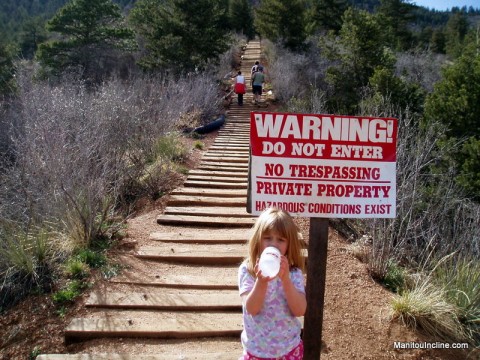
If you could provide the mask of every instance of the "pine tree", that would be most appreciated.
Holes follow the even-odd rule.
[[[39,17],[34,17],[36,18],[31,18],[24,23],[20,35],[19,39],[20,51],[22,58],[28,59],[32,59],[38,49],[39,44],[45,42],[47,39],[47,35],[45,29],[45,22]]]
[[[449,19],[446,26],[446,32],[445,30],[446,40],[445,48],[447,54],[455,58],[461,55],[464,39],[468,31],[468,21],[465,13],[461,11],[452,15]]]
[[[173,69],[179,72],[190,71],[203,67],[211,60],[215,59],[228,48],[229,39],[225,29],[227,15],[225,7],[215,0],[140,0],[136,4],[131,14],[131,21],[145,41],[146,52],[140,62],[143,67],[151,70],[165,68]]]
[[[410,48],[413,40],[413,36],[409,28],[410,23],[412,22],[414,18],[411,12],[412,6],[402,0],[380,0],[380,5],[377,11],[377,15],[378,21],[382,27],[382,32],[385,36],[390,47],[400,50],[404,50]]]
[[[106,70],[104,65],[114,48],[126,51],[130,51],[135,48],[133,31],[122,24],[122,17],[119,7],[110,0],[73,0],[60,9],[47,24],[47,30],[59,34],[59,39],[40,45],[37,57],[46,70],[58,74],[68,69],[80,67],[85,77],[92,79],[102,75]]]
[[[257,10],[255,20],[255,27],[260,34],[274,42],[279,41],[286,47],[292,50],[301,50],[304,46],[304,42],[306,38],[306,2],[303,0],[263,0]]]
[[[255,34],[253,23],[253,13],[252,8],[248,0],[231,0],[230,5],[229,18],[230,16],[230,23],[233,30],[243,33],[248,39],[252,39]]]
[[[347,1],[345,0],[311,0],[307,11],[308,31],[309,33],[313,33],[319,30],[327,31],[331,30],[338,32],[342,25],[342,16],[348,6]]]
[[[468,194],[480,201],[480,121],[480,56],[477,51],[475,42],[473,40],[463,51],[464,53],[450,66],[443,71],[443,79],[435,85],[434,91],[429,95],[425,104],[425,117],[428,124],[438,121],[446,128],[449,139],[468,139],[459,152],[451,155],[451,161],[456,163],[458,171],[457,181],[466,190]]]
[[[0,41],[0,97],[12,94],[15,90],[16,85],[14,80],[15,70],[13,59],[13,52],[11,48],[6,44],[5,44]]]
[[[395,61],[391,52],[385,50],[385,39],[376,17],[366,11],[349,8],[345,12],[342,18],[343,24],[338,37],[324,44],[324,52],[329,58],[338,64],[327,69],[327,80],[332,88],[329,101],[331,111],[354,112],[359,100],[362,87],[368,85],[370,77],[374,74],[375,69],[380,68],[391,69]]]

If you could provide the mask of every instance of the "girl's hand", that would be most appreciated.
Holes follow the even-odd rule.
[[[254,269],[257,280],[263,283],[268,283],[266,282],[270,281],[276,277],[272,277],[264,276],[259,268],[259,259],[257,259]]]
[[[289,279],[290,269],[289,263],[287,258],[286,257],[282,255],[281,257],[280,268],[278,275],[282,282],[288,279]]]

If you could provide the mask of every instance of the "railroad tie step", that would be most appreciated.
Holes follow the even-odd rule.
[[[158,245],[154,246],[144,246],[139,249],[135,256],[142,259],[157,261],[209,265],[239,265],[243,260],[247,252],[247,248],[246,244],[210,245],[200,245],[188,246],[181,244],[167,244],[163,246]]]
[[[208,266],[209,271],[204,271],[205,268],[199,270],[203,270],[201,274],[195,275],[187,275],[181,274],[180,266],[176,265],[179,273],[163,273],[160,275],[155,275],[150,277],[144,276],[128,275],[121,275],[111,280],[110,283],[147,288],[178,289],[203,290],[238,290],[237,278],[238,266],[233,265],[227,268],[223,267],[222,272],[223,276],[218,276],[218,272],[215,267]]]
[[[95,318],[73,318],[65,330],[65,337],[67,342],[74,340],[107,337],[138,338],[187,338],[239,336],[242,330],[242,313],[217,312],[207,313],[177,312],[173,313],[156,311],[147,313],[143,315],[132,310],[130,315],[114,316],[99,316]]]
[[[216,217],[201,216],[179,215],[160,215],[157,219],[157,223],[166,225],[193,226],[199,226],[222,227],[220,228],[229,227],[245,227],[249,228],[253,226],[255,221],[255,217],[245,218],[240,218],[224,216],[220,215]]]
[[[102,288],[92,292],[87,300],[86,305],[88,307],[120,309],[158,310],[179,311],[234,311],[241,312],[241,299],[237,290],[203,290],[181,289],[143,289],[140,291],[137,289],[128,289],[123,292],[113,292]]]
[[[247,189],[248,184],[245,180],[241,182],[221,181],[217,180],[213,181],[205,180],[193,180],[187,179],[184,183],[185,186],[192,187],[211,188],[234,189]]]
[[[77,354],[44,354],[37,356],[36,360],[232,360],[232,352],[208,352],[202,353],[198,351],[186,352],[179,352],[167,354],[167,353],[157,355],[137,354],[134,355],[121,353],[111,353]],[[238,350],[238,356],[234,354],[233,358],[238,358],[241,354],[241,347]]]
[[[247,190],[225,189],[198,188],[181,187],[183,188],[178,188],[172,191],[170,195],[187,195],[208,196],[225,197],[229,197],[236,198],[234,197],[246,198],[247,194]]]
[[[166,215],[184,215],[197,216],[212,217],[225,216],[237,218],[252,218],[251,214],[247,213],[245,207],[223,207],[201,206],[186,206],[182,207],[174,206],[166,206],[164,213]]]
[[[212,194],[212,196],[206,196],[202,195],[198,196],[186,194],[184,195],[173,195],[169,197],[168,201],[168,205],[176,206],[184,205],[188,205],[195,206],[193,205],[206,206],[221,206],[225,207],[234,206],[246,206],[246,197],[231,196],[218,197]],[[169,218],[164,220],[167,221],[171,219]],[[247,190],[240,190],[243,191]]]
[[[150,234],[150,240],[165,242],[171,242],[202,243],[222,243],[226,244],[235,243],[246,243],[248,236],[245,232],[245,228],[233,228],[231,229],[221,229],[213,231],[210,229],[197,229],[193,230],[189,229],[178,229],[177,231],[163,232],[154,232]],[[220,210],[225,208],[217,208]]]
[[[248,177],[248,173],[247,171],[239,172],[221,171],[223,170],[212,171],[208,171],[199,169],[194,169],[189,171],[188,176],[200,176],[221,177],[231,177],[247,179]]]

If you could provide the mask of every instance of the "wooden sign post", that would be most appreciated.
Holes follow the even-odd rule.
[[[392,118],[361,117],[325,114],[305,114],[252,112],[250,123],[250,152],[247,212],[259,215],[264,209],[272,207],[280,208],[295,216],[310,218],[306,292],[307,298],[307,307],[304,319],[304,335],[305,359],[313,360],[320,359],[328,243],[328,218],[394,218],[396,214],[396,152],[397,120]]]
[[[303,337],[304,345],[304,359],[320,359],[321,353],[321,345],[323,320],[324,298],[326,283],[326,270],[328,242],[328,226],[329,222],[327,218],[310,218],[309,241],[308,252],[306,293],[307,297],[307,306],[306,313],[304,317],[304,333]]]

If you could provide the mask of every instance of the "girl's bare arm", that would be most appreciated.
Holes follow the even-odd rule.
[[[245,300],[246,309],[250,315],[256,315],[262,310],[268,286],[268,282],[272,279],[271,278],[263,276],[258,268],[258,261],[255,267],[256,275],[256,280],[254,285],[252,289],[249,293],[242,296],[244,302]]]
[[[287,302],[290,310],[292,314],[297,317],[305,315],[306,307],[307,303],[305,294],[297,290],[291,280],[289,274],[290,273],[289,268],[288,260],[282,255],[281,263],[281,267],[279,275],[283,286]]]

